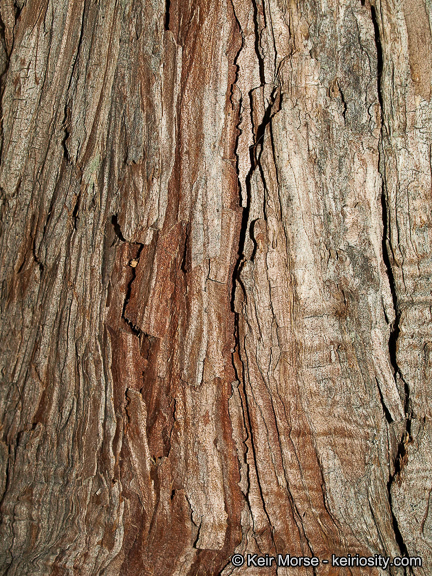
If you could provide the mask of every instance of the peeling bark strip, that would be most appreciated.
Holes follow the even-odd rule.
[[[234,565],[231,556],[316,558],[422,556],[423,566],[387,569],[390,575],[426,576],[432,572],[432,476],[431,157],[432,143],[430,2],[425,0],[304,0],[130,0],[98,2],[86,0],[1,0],[0,327],[0,503],[0,574],[16,576],[76,575],[95,576],[258,574],[258,568]],[[259,573],[351,575],[349,565],[285,566],[270,561]],[[379,568],[356,568],[358,574],[380,575]]]

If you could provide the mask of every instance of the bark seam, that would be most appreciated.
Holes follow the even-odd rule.
[[[395,319],[391,327],[388,346],[390,359],[394,372],[395,379],[400,377],[404,384],[405,390],[404,410],[405,414],[405,430],[399,443],[395,464],[395,471],[390,476],[387,484],[389,504],[392,519],[393,529],[396,541],[403,555],[408,556],[408,550],[400,530],[397,518],[393,510],[391,488],[400,473],[405,453],[405,443],[406,435],[410,438],[411,426],[409,388],[402,376],[397,361],[397,343],[399,335],[400,309],[392,267],[390,241],[388,237],[389,229],[388,206],[386,191],[386,175],[384,159],[383,134],[384,130],[384,103],[382,82],[384,61],[378,17],[375,7],[371,5],[371,17],[374,29],[374,35],[377,54],[377,90],[380,109],[380,119],[379,168],[382,185],[381,194],[383,229],[382,249],[384,262],[388,276],[395,314]],[[380,391],[381,402],[388,421],[388,412],[385,407]],[[409,568],[404,570],[405,574],[412,574],[412,570]]]

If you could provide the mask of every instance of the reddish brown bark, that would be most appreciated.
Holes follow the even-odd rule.
[[[1,294],[0,489],[1,504],[0,573],[11,575],[79,575],[88,576],[275,574],[383,574],[378,567],[351,568],[331,564],[331,556],[419,556],[424,565],[408,568],[388,567],[391,575],[428,575],[432,537],[429,500],[432,491],[430,413],[431,198],[430,7],[428,2],[338,0],[316,1],[185,0],[178,1],[1,0],[1,65],[2,115],[0,245]],[[318,556],[321,567],[235,567],[230,560],[234,554]]]

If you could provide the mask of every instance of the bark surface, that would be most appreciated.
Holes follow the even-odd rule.
[[[18,0],[1,0],[0,327],[0,575],[45,576],[352,575],[428,576],[432,571],[432,200],[431,161],[432,139],[432,2],[428,0]],[[332,568],[236,568],[229,562],[233,553],[330,557],[336,555],[422,556],[422,568]]]

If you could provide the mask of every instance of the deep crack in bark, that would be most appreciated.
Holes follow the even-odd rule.
[[[396,541],[403,555],[408,556],[408,550],[400,530],[397,518],[393,510],[391,489],[401,470],[406,452],[405,447],[406,438],[411,436],[411,420],[409,394],[409,387],[402,377],[397,361],[397,343],[400,331],[399,325],[401,312],[398,300],[392,267],[392,263],[389,234],[389,228],[388,209],[386,191],[386,177],[383,154],[384,105],[382,79],[384,61],[380,35],[379,22],[375,7],[371,5],[371,16],[374,29],[375,41],[377,56],[377,90],[380,107],[380,119],[381,117],[379,152],[379,171],[382,183],[381,198],[383,229],[382,252],[390,287],[395,315],[395,319],[391,327],[388,346],[390,359],[395,379],[400,378],[404,383],[405,399],[404,397],[405,429],[400,440],[394,465],[394,473],[390,475],[387,486],[389,503],[392,519],[393,529]],[[389,414],[380,390],[381,401],[386,418],[389,425]],[[412,570],[407,568],[404,573],[412,575]]]
[[[129,302],[131,296],[133,283],[136,277],[136,267],[131,267],[132,272],[132,276],[127,286],[126,294],[124,302],[122,314],[122,318],[127,324],[132,331],[134,335],[139,337],[141,334],[140,328],[133,324],[133,322],[128,318],[126,314],[127,310],[127,306]],[[138,247],[133,259],[138,261],[141,253],[144,247],[144,244],[138,243],[131,243]]]
[[[166,31],[170,30],[169,26],[170,24],[170,0],[166,0],[165,7],[165,12],[164,27]]]
[[[237,256],[237,261],[234,268],[232,279],[232,291],[231,304],[235,317],[234,337],[235,341],[235,351],[232,356],[235,373],[243,392],[240,396],[243,412],[243,420],[247,436],[244,442],[246,448],[245,459],[247,470],[248,491],[250,487],[250,468],[247,462],[247,454],[249,450],[248,439],[250,443],[250,447],[255,468],[256,480],[264,512],[267,518],[270,531],[270,536],[276,552],[276,545],[273,535],[274,528],[268,511],[266,507],[266,503],[258,469],[256,464],[257,458],[250,411],[244,376],[244,363],[241,357],[242,348],[240,340],[240,312],[235,310],[235,289],[241,289],[245,298],[246,294],[241,278],[241,273],[245,260],[245,244],[250,237],[255,245],[254,254],[256,249],[256,245],[252,230],[254,222],[250,222],[251,194],[251,178],[257,168],[262,175],[262,169],[259,164],[263,145],[265,131],[275,113],[280,109],[280,98],[278,102],[278,108],[274,111],[274,105],[277,99],[277,86],[273,90],[270,102],[266,108],[260,124],[255,128],[253,120],[254,101],[253,92],[258,88],[263,87],[265,83],[264,62],[260,52],[258,13],[257,2],[254,3],[255,49],[259,67],[261,86],[250,89],[247,95],[250,101],[250,112],[255,135],[253,144],[249,149],[250,168],[245,179],[246,191],[246,205],[243,209]],[[240,103],[240,120],[238,125],[239,133],[236,144],[235,155],[237,159],[236,166],[240,200],[241,198],[241,188],[238,151],[237,149],[239,137],[241,133],[240,129],[243,97],[241,94]],[[237,73],[234,85],[239,75],[238,58],[244,46],[244,35],[236,15],[237,22],[242,36],[242,44],[234,62],[237,67]],[[234,358],[236,352],[243,367],[242,374],[238,374]],[[248,493],[246,498],[253,521],[252,512]],[[249,259],[253,261],[253,256]]]
[[[133,283],[136,278],[136,265],[131,267],[131,278],[126,287],[126,293],[121,316],[136,337],[141,335],[141,330],[128,318],[126,313],[128,304],[131,296]],[[136,246],[137,250],[132,259],[138,263],[141,253],[144,247],[144,244],[137,242],[128,242],[123,235],[118,220],[117,214],[114,214],[111,219],[115,234],[121,242]]]

